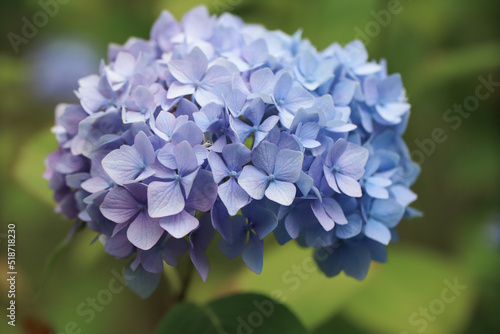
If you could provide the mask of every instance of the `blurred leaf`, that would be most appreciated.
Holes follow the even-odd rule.
[[[240,294],[219,299],[201,307],[191,303],[183,303],[174,307],[160,323],[155,333],[160,334],[172,333],[181,334],[196,334],[200,333],[209,334],[240,333],[267,334],[283,333],[290,334],[304,334],[308,332],[293,313],[284,306],[263,295],[251,294]]]
[[[315,329],[312,333],[315,334],[328,334],[337,333],[341,334],[345,333],[354,334],[366,334],[371,333],[363,330],[362,330],[347,320],[342,316],[336,316],[330,320]]]
[[[500,44],[496,42],[473,46],[468,46],[460,49],[444,52],[426,60],[421,66],[415,66],[413,74],[407,77],[422,84],[418,87],[423,90],[428,90],[432,87],[438,86],[468,75],[476,75],[485,71],[492,70],[500,67]]]
[[[498,268],[500,268],[500,259],[499,255],[500,249],[500,245],[495,238],[498,238],[498,230],[500,230],[500,216],[496,213],[497,217],[492,217],[485,223],[478,223],[478,219],[467,219],[468,224],[464,225],[460,238],[459,243],[463,249],[464,262],[468,269],[478,280],[483,281],[498,282],[500,275]]]
[[[11,57],[4,54],[0,54],[0,88],[11,86],[15,83],[17,84],[21,82],[25,74],[25,68],[22,62],[17,58]]]
[[[155,334],[172,333],[186,334],[191,333],[204,333],[208,334],[215,333],[220,333],[220,332],[203,308],[191,303],[185,303],[177,304],[172,310],[168,312],[166,317],[161,321],[159,327],[155,330]]]
[[[65,241],[61,241],[61,242],[57,244],[48,258],[43,272],[42,277],[40,288],[38,291],[41,292],[44,287],[49,279],[50,279],[58,260],[61,256],[67,249],[69,244]]]
[[[344,313],[351,322],[377,333],[408,333],[425,331],[426,334],[451,334],[458,333],[467,323],[473,308],[476,294],[474,284],[466,270],[450,261],[432,252],[419,248],[407,248],[393,247],[390,252],[389,262],[369,284],[368,288],[354,298],[345,308]],[[449,287],[457,284],[466,286],[465,290],[458,289],[456,293]],[[429,313],[426,321],[425,311]]]
[[[343,274],[333,278],[326,277],[317,267],[312,257],[313,253],[311,249],[304,249],[291,242],[269,252],[265,252],[264,269],[260,275],[256,275],[247,268],[242,268],[240,274],[233,278],[231,286],[236,289],[246,291],[253,291],[265,294],[269,294],[274,298],[286,303],[303,321],[306,328],[313,328],[327,320],[337,312],[358,293],[364,289],[370,281],[377,276],[377,270],[371,270],[366,280],[362,282],[356,280]]]
[[[475,276],[479,286],[481,287],[479,304],[475,311],[474,322],[466,333],[468,334],[483,333],[500,333],[500,323],[498,320],[498,311],[500,307],[500,272],[498,269],[500,266],[500,218],[497,211],[489,214],[487,219],[478,218],[477,215],[468,219],[463,220],[467,222],[464,226],[458,243],[463,249],[464,262],[471,274]],[[486,223],[481,223],[480,220],[486,220]]]
[[[2,158],[0,161],[0,172],[5,173],[12,161],[15,151],[15,147],[11,144],[14,137],[11,131],[4,130],[0,132],[0,149],[2,153]]]
[[[49,153],[56,148],[56,141],[52,133],[45,127],[42,131],[34,135],[27,140],[18,157],[13,169],[14,180],[31,194],[49,205],[54,206],[54,202],[52,198],[52,192],[48,185],[48,181],[43,178],[43,173],[45,169],[44,164],[44,160]]]

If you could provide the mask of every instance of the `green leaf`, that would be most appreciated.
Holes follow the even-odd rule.
[[[356,325],[352,323],[347,320],[342,316],[336,316],[320,326],[314,329],[313,334],[327,334],[338,333],[361,334],[365,334],[372,333],[367,331],[359,329]]]
[[[190,333],[201,333],[212,334],[221,333],[203,308],[191,303],[186,302],[177,305],[163,318],[155,332],[156,334],[169,333],[187,334]]]
[[[448,259],[428,250],[421,248],[403,247],[391,247],[389,254],[389,262],[384,265],[377,276],[362,293],[357,295],[345,308],[343,313],[351,323],[376,333],[411,333],[423,331],[427,334],[448,334],[457,333],[466,326],[474,306],[475,292],[474,283],[467,271],[461,266]],[[450,287],[455,285],[455,290]]]
[[[52,198],[52,192],[49,187],[48,181],[43,178],[43,174],[45,169],[44,160],[49,153],[57,148],[57,144],[53,132],[52,134],[49,129],[45,129],[29,138],[22,149],[16,162],[15,163],[13,172],[15,181],[26,190],[44,203],[55,206],[55,202]]]
[[[420,83],[418,92],[411,91],[413,95],[430,89],[442,85],[446,85],[455,80],[466,78],[472,76],[477,77],[477,75],[494,69],[500,67],[500,45],[496,42],[490,42],[479,45],[470,46],[437,54],[427,60],[421,65],[416,67],[409,76],[415,82]],[[427,80],[427,78],[433,78],[433,80]]]
[[[244,266],[240,272],[231,282],[230,287],[234,289],[245,291],[252,291],[270,295],[282,302],[286,302],[290,309],[301,318],[307,328],[313,328],[326,321],[342,309],[342,307],[367,286],[368,282],[377,276],[378,267],[374,266],[364,281],[360,282],[343,274],[332,278],[326,277],[318,268],[313,258],[313,250],[300,247],[293,241],[283,246],[277,247],[265,252],[264,267],[261,275],[256,275]],[[267,243],[266,248],[273,245]]]
[[[291,334],[306,334],[307,331],[294,314],[289,311],[285,306],[265,296],[256,294],[238,294],[213,301],[204,306],[200,306],[190,303],[182,303],[175,306],[160,323],[155,332],[157,334],[175,333],[180,334],[196,334],[200,333],[209,334],[243,333],[264,334],[286,333]]]

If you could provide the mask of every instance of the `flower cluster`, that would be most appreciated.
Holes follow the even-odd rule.
[[[207,279],[209,265],[205,251],[216,234],[220,234],[218,248],[229,257],[240,256],[251,270],[260,274],[263,264],[264,238],[273,232],[280,245],[294,239],[302,246],[314,248],[316,261],[326,275],[333,276],[343,272],[358,279],[365,278],[371,260],[386,261],[385,246],[396,238],[395,227],[404,216],[411,217],[419,212],[407,206],[417,197],[409,188],[420,170],[411,160],[402,136],[406,126],[410,110],[399,74],[387,75],[385,62],[370,61],[362,43],[356,40],[344,47],[334,44],[322,51],[316,50],[299,32],[291,36],[279,31],[269,31],[258,25],[246,24],[230,13],[212,17],[204,6],[189,11],[178,23],[169,12],[163,12],[152,28],[150,40],[131,38],[124,46],[110,45],[108,64],[101,63],[99,74],[80,79],[77,93],[81,105],[58,105],[56,112],[56,125],[53,129],[60,147],[48,156],[46,173],[60,212],[85,224],[97,232],[106,252],[118,258],[134,257],[129,268],[158,276],[165,263],[175,267],[178,257],[187,252],[202,278]]]

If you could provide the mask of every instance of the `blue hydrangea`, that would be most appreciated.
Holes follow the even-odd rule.
[[[96,232],[107,253],[120,258],[133,257],[129,270],[141,275],[159,275],[164,265],[176,266],[178,257],[187,252],[204,281],[209,273],[209,259],[204,252],[218,233],[219,249],[230,258],[240,256],[252,271],[260,273],[263,267],[264,246],[263,239],[273,232],[280,245],[294,239],[302,246],[314,248],[319,268],[328,276],[345,273],[358,279],[365,278],[371,261],[385,262],[385,245],[397,238],[395,229],[402,218],[418,215],[418,211],[408,206],[417,198],[410,189],[420,170],[412,161],[402,137],[410,111],[400,75],[387,75],[385,62],[368,61],[368,55],[361,42],[355,41],[343,47],[335,44],[320,52],[298,33],[292,36],[245,23],[233,15],[212,16],[204,6],[189,11],[179,23],[167,12],[163,12],[153,27],[150,40],[130,39],[124,46],[110,45],[107,65],[103,60],[98,74],[80,79],[77,93],[81,105],[59,105],[56,110],[56,124],[53,129],[60,147],[47,157],[45,176],[53,189],[58,211]]]

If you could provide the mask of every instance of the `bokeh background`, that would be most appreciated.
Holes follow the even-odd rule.
[[[480,77],[500,83],[500,2],[488,0],[401,0],[398,13],[378,22],[373,14],[388,9],[387,1],[365,0],[142,0],[63,0],[58,12],[15,50],[8,38],[9,32],[22,36],[23,16],[30,21],[42,8],[38,1],[8,0],[2,2],[0,50],[0,266],[1,278],[6,272],[6,232],[8,222],[17,224],[17,302],[18,320],[15,328],[6,325],[5,312],[7,286],[4,278],[0,283],[1,304],[0,333],[151,333],[167,307],[168,288],[165,281],[150,299],[142,301],[126,288],[114,293],[104,304],[99,301],[115,274],[126,266],[127,261],[118,261],[105,254],[99,242],[90,245],[95,236],[88,231],[81,233],[67,246],[61,246],[72,224],[53,212],[54,206],[47,183],[42,178],[44,156],[57,146],[51,132],[54,107],[59,102],[75,102],[74,90],[79,77],[96,72],[101,58],[105,58],[108,42],[123,43],[131,36],[148,38],[151,25],[162,9],[168,9],[178,18],[191,7],[204,3],[214,13],[229,11],[251,22],[292,33],[299,29],[320,49],[335,41],[344,44],[356,38],[364,38],[371,59],[387,58],[389,72],[401,72],[412,108],[410,122],[405,138],[422,167],[422,174],[412,189],[420,196],[414,206],[425,213],[422,218],[402,222],[399,227],[400,242],[389,246],[389,264],[373,265],[367,279],[361,283],[343,275],[329,280],[317,272],[294,272],[294,265],[300,268],[311,254],[292,243],[278,249],[272,239],[267,245],[263,274],[258,277],[243,266],[240,259],[228,260],[219,255],[215,247],[209,249],[212,269],[206,284],[196,276],[187,299],[200,303],[236,291],[281,292],[285,302],[313,333],[403,334],[418,333],[455,334],[500,333],[500,181],[500,86],[492,87],[491,95],[469,113],[460,115],[452,123],[444,120],[447,110],[475,96]],[[464,286],[452,303],[442,303],[442,290],[455,281]],[[445,132],[446,140],[429,145],[433,130]],[[417,146],[416,141],[428,142],[427,153]],[[97,308],[90,304],[97,297]]]

